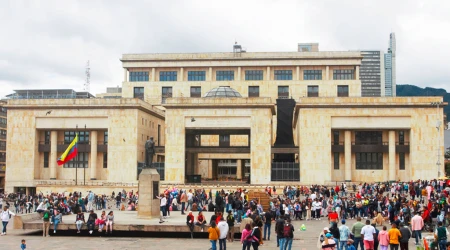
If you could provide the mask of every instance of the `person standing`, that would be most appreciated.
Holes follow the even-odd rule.
[[[93,205],[95,197],[94,193],[91,191],[89,191],[88,196],[88,201],[87,208],[89,211],[93,210]]]
[[[378,240],[380,245],[380,250],[388,250],[389,242],[389,237],[386,226],[383,226],[382,231],[381,230],[378,236]]]
[[[180,199],[181,205],[181,214],[184,215],[185,213],[186,203],[188,200],[187,201],[187,196],[185,192],[186,191],[181,191],[181,195]]]
[[[374,250],[374,239],[376,235],[376,233],[375,228],[371,225],[370,224],[370,220],[366,220],[366,224],[361,230],[361,238],[363,238],[364,242],[364,246],[366,250]]]
[[[188,190],[190,191],[187,194],[187,200],[188,204],[185,210],[188,211],[188,210],[190,211],[192,210],[193,198],[194,194],[193,196],[192,190]]]
[[[437,240],[439,245],[439,249],[441,250],[445,250],[446,248],[447,238],[449,234],[449,233],[446,227],[445,227],[441,221],[438,222],[438,227],[435,231],[435,237]]]
[[[234,240],[234,232],[235,220],[233,214],[231,210],[229,210],[228,213],[226,220],[229,227],[229,229],[228,233],[227,238],[229,242],[233,242]]]
[[[162,218],[164,219],[168,218],[165,216],[167,215],[166,211],[167,199],[165,195],[166,194],[160,194],[162,195],[156,197],[159,199],[160,199],[160,210],[162,214]]]
[[[226,250],[226,242],[227,236],[229,229],[229,227],[227,223],[223,217],[222,216],[217,226],[220,232],[219,239],[219,246],[220,250]]]
[[[277,235],[277,247],[280,247],[280,250],[282,250],[283,245],[284,247],[285,240],[283,232],[284,223],[285,223],[283,218],[281,217],[276,221],[275,230],[275,231]]]
[[[2,213],[1,211],[1,216],[3,227],[2,234],[0,235],[6,235],[7,230],[6,229],[8,224],[11,217],[12,216],[10,215],[15,216],[15,214],[9,210],[7,206],[4,206],[3,209]]]
[[[293,239],[294,235],[293,236],[294,228],[292,224],[291,225],[291,220],[292,219],[288,218],[285,223],[283,229],[283,235],[285,239],[285,242],[283,247],[281,248],[284,250],[291,250],[292,246]]]
[[[411,219],[411,227],[412,231],[415,236],[415,244],[416,246],[419,245],[419,239],[420,241],[422,240],[422,236],[421,231],[424,225],[424,222],[422,216],[420,216],[420,212],[416,212],[415,216]]]
[[[49,235],[50,218],[51,217],[50,212],[47,208],[43,213],[43,237],[48,237]]]
[[[264,235],[263,240],[265,241],[266,239],[270,241],[270,235],[272,219],[272,214],[270,208],[271,207],[269,207],[263,217],[264,219]],[[265,237],[268,236],[267,238]]]
[[[344,220],[341,221],[342,225],[339,228],[339,236],[340,234],[339,241],[338,250],[345,250],[343,249],[347,250],[347,244],[350,234],[350,230],[346,224],[346,221]]]
[[[399,248],[399,244],[400,244],[399,240],[402,236],[395,223],[394,223],[391,225],[392,227],[388,232],[390,248],[392,250],[398,250]]]
[[[351,231],[354,236],[354,245],[356,249],[357,250],[358,250],[358,246],[363,250],[364,248],[363,241],[361,238],[361,231],[364,226],[364,225],[361,221],[361,217],[358,216],[357,218],[357,222],[353,225]]]
[[[216,250],[217,249],[216,244],[217,246],[217,240],[219,239],[220,231],[217,227],[215,221],[212,221],[211,223],[211,227],[208,229],[209,237],[208,237],[211,243],[211,248],[212,250]]]
[[[409,240],[411,237],[411,233],[409,229],[404,223],[400,223],[400,228],[399,230],[402,236],[400,240],[399,239],[400,245],[400,249],[402,250],[406,250],[410,249],[408,247]]]

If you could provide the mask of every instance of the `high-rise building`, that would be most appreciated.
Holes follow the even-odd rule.
[[[385,96],[396,96],[396,44],[395,33],[391,33],[390,36],[389,46],[388,51],[384,56],[385,64]]]
[[[362,97],[376,96],[385,96],[385,71],[384,52],[376,50],[368,50],[366,51],[361,51],[361,54],[363,57],[360,68],[361,92]]]

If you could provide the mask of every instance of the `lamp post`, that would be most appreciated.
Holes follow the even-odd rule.
[[[440,178],[440,164],[441,166],[440,157],[440,129],[442,121],[440,118],[439,111],[439,106],[443,105],[443,102],[432,102],[431,104],[432,106],[436,105],[437,109],[436,118],[436,127],[438,135],[437,138],[437,160],[436,164],[438,171],[438,178]]]

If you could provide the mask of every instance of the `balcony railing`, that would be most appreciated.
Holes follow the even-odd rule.
[[[78,142],[78,152],[82,153],[87,152],[91,152],[91,148],[90,141],[86,142]],[[51,146],[49,142],[47,141],[39,141],[38,150],[40,152],[50,152],[51,150]],[[70,144],[70,143],[63,141],[58,141],[57,144],[57,152],[63,152],[67,149]],[[106,141],[106,145],[103,141],[98,141],[97,144],[97,152],[107,152],[108,146]]]
[[[331,148],[333,153],[334,152],[341,153],[345,151],[345,149],[344,142],[342,141],[338,141],[340,142],[332,142]]]
[[[409,153],[410,151],[410,147],[409,142],[396,142],[396,153]]]
[[[387,142],[377,142],[365,141],[363,142],[352,142],[352,152],[358,153],[361,152],[361,153],[366,152],[381,152],[385,153],[389,152],[389,143]]]

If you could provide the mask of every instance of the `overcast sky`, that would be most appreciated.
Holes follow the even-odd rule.
[[[27,1],[12,0],[2,1],[0,11],[0,98],[16,89],[67,88],[82,90],[85,79],[85,65],[88,59],[91,65],[91,93],[105,92],[107,86],[120,86],[124,75],[119,59],[123,53],[154,53],[231,52],[235,39],[250,52],[267,51],[296,51],[298,42],[319,42],[321,51],[369,49],[387,50],[390,32],[395,32],[397,40],[397,84],[412,84],[446,89],[450,92],[450,14],[450,1],[378,0],[374,1],[348,0],[336,1],[316,0],[306,1],[266,0],[244,1],[210,1],[164,0],[158,1]]]

